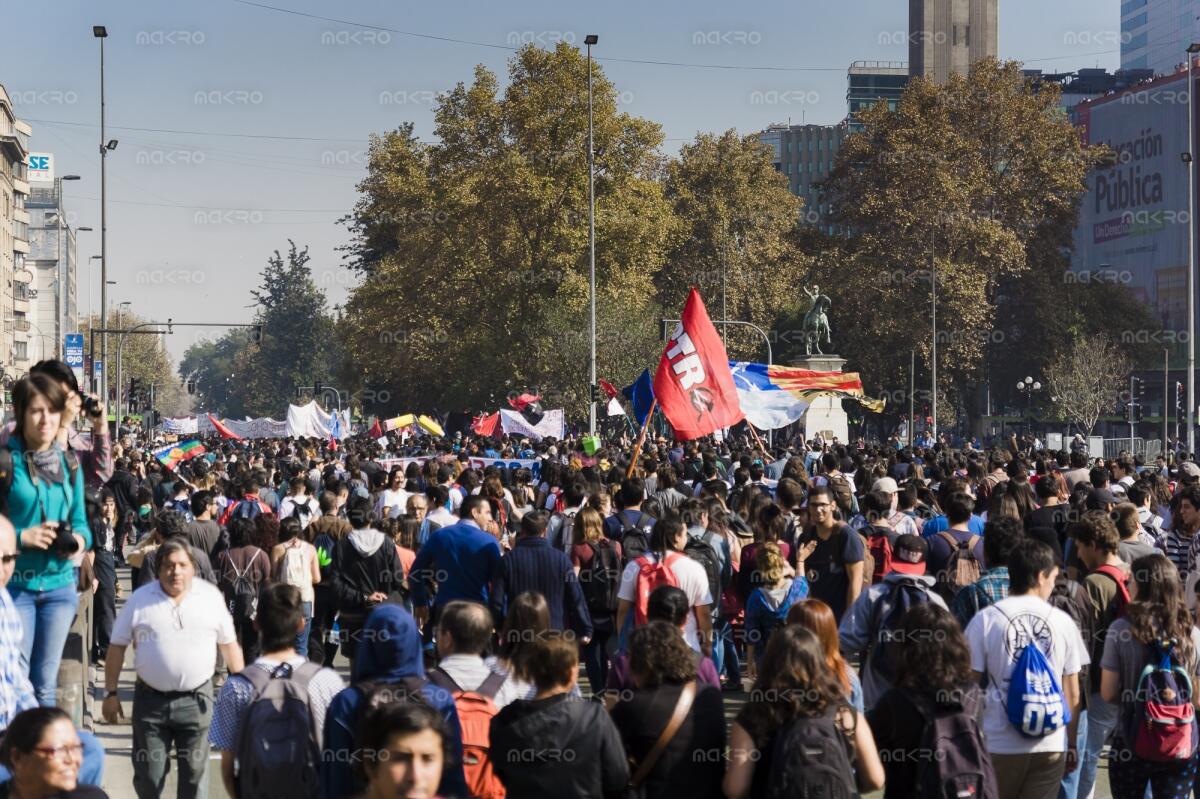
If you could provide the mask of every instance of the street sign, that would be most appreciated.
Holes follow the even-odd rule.
[[[84,363],[83,357],[84,347],[84,336],[80,333],[70,333],[65,335],[64,350],[64,360],[67,365],[73,368],[82,368]]]
[[[31,182],[53,182],[54,176],[53,154],[42,152],[34,152],[29,154],[27,162],[27,179]]]

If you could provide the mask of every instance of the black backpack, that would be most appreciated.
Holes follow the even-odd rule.
[[[605,538],[586,545],[592,550],[592,557],[587,568],[581,570],[578,578],[589,611],[594,618],[611,616],[616,612],[622,572],[620,560],[612,543]]]
[[[321,760],[319,738],[311,708],[310,681],[322,669],[319,663],[305,662],[294,670],[290,664],[282,664],[269,674],[258,667],[244,669],[239,675],[251,683],[254,693],[239,725],[237,757],[238,771],[236,783],[239,797],[316,799],[320,793],[318,770]]]
[[[710,593],[712,613],[715,615],[720,606],[721,586],[720,581],[721,569],[716,536],[712,531],[705,531],[702,537],[696,537],[688,533],[684,549],[684,554],[701,564],[705,571]]]
[[[231,557],[227,561],[227,566],[220,579],[226,590],[226,594],[231,614],[235,619],[244,618],[251,621],[256,617],[259,591],[259,587],[251,577],[251,568],[257,559],[265,553],[258,549],[244,565],[243,569],[238,569]]]
[[[645,530],[638,526],[645,517],[645,513],[640,513],[636,522],[631,524],[626,521],[625,511],[620,511],[617,517],[622,526],[617,539],[622,547],[622,563],[626,565],[649,552],[649,538]]]
[[[849,520],[853,507],[853,489],[849,480],[845,475],[839,474],[828,478],[828,485],[833,494],[836,506],[841,511],[843,520]]]
[[[853,775],[850,745],[836,718],[837,708],[832,708],[825,716],[813,718],[799,717],[782,727],[776,734],[772,745],[771,764],[765,795],[766,799],[795,799],[799,797],[810,797],[822,799],[856,799],[858,794]]]
[[[879,598],[872,607],[868,629],[870,633],[867,661],[872,671],[890,683],[894,680],[890,652],[890,644],[899,638],[898,630],[905,614],[911,607],[931,601],[928,590],[921,584],[908,580],[902,580],[892,584],[890,591]]]
[[[933,754],[918,758],[915,795],[932,799],[955,799],[966,796],[976,799],[997,799],[999,793],[994,769],[976,718],[978,707],[978,694],[974,692],[962,693],[960,701],[936,706],[928,696],[905,693],[924,721],[919,747],[920,752]]]

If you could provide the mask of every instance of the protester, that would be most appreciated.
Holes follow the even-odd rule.
[[[634,630],[630,637],[629,669],[637,688],[612,707],[612,719],[621,736],[634,773],[629,784],[648,799],[680,796],[717,799],[722,797],[720,784],[724,774],[725,725],[721,693],[718,687],[698,685],[694,654],[683,641],[676,627],[668,622],[656,621]],[[665,746],[659,745],[659,737],[665,737]]]
[[[302,531],[301,521],[292,516],[285,516],[280,523],[280,541],[271,552],[272,575],[275,581],[296,587],[301,598],[304,627],[296,637],[294,647],[301,657],[307,657],[314,610],[315,594],[314,587],[322,580],[316,548],[301,537]]]
[[[94,595],[94,603],[91,648],[92,660],[98,662],[102,660],[107,650],[116,613],[116,600],[119,588],[117,570],[117,509],[115,497],[106,487],[99,491],[100,516],[91,521],[90,527],[94,532],[93,550],[95,554],[93,566],[97,586]]]
[[[524,516],[520,523],[520,530],[513,548],[502,557],[489,593],[492,609],[496,618],[505,618],[508,600],[522,593],[535,591],[544,597],[550,610],[550,628],[558,630],[571,629],[583,645],[590,643],[592,632],[592,621],[578,578],[569,558],[563,551],[549,542],[545,537],[549,516],[545,511],[534,511]]]
[[[316,549],[320,573],[320,582],[314,586],[314,613],[309,638],[309,655],[312,660],[328,667],[332,665],[338,649],[338,641],[333,630],[338,610],[337,595],[334,588],[333,558],[339,542],[351,533],[352,529],[348,521],[336,515],[336,498],[326,491],[318,500],[321,516],[311,522],[305,532]]]
[[[798,549],[815,540],[818,546],[807,556],[810,596],[826,603],[839,620],[854,602],[863,588],[865,549],[862,537],[834,517],[835,508],[833,491],[824,485],[810,491],[808,507],[811,524],[796,541]]]
[[[253,624],[258,595],[271,576],[271,565],[269,555],[251,543],[255,523],[248,518],[235,518],[228,527],[230,547],[219,555],[215,570],[218,575],[217,583],[225,597],[228,609],[235,622],[238,642],[245,655],[252,659],[257,658],[259,651],[258,633]]]
[[[54,707],[33,707],[16,715],[8,725],[0,745],[0,765],[12,778],[0,786],[4,796],[20,799],[107,799],[107,794],[94,785],[83,783],[80,773],[85,756],[85,746],[67,714]]]
[[[524,696],[525,692],[519,682],[509,678],[505,671],[491,668],[483,656],[490,646],[494,630],[491,613],[480,604],[455,599],[446,605],[439,619],[437,638],[438,666],[428,674],[437,683],[439,673],[449,679],[457,689],[441,683],[448,690],[458,690],[478,692],[494,674],[501,678],[490,698],[498,709]]]
[[[127,647],[135,641],[134,670],[137,676],[133,702],[133,787],[139,799],[162,796],[173,745],[177,754],[177,797],[184,799],[207,796],[208,734],[212,709],[212,682],[218,649],[231,674],[241,672],[245,661],[236,640],[233,622],[219,589],[196,577],[192,550],[183,539],[170,539],[161,546],[158,559],[158,580],[136,590],[121,609],[114,625],[104,673],[105,697],[102,710],[105,721],[113,725],[122,715],[118,686]]]
[[[461,501],[462,521],[437,530],[421,547],[413,564],[410,582],[415,616],[420,624],[430,623],[435,625],[442,606],[456,598],[489,605],[490,587],[500,565],[501,555],[497,539],[484,531],[483,526],[492,522],[491,506],[482,496],[472,495]],[[436,596],[429,596],[436,584]]]
[[[192,518],[185,526],[184,533],[193,546],[205,553],[211,563],[215,563],[220,551],[227,545],[227,541],[223,538],[221,526],[213,519],[218,507],[215,495],[211,490],[200,490],[193,494],[190,501]]]
[[[1008,565],[1011,553],[1025,537],[1020,524],[1011,519],[1000,519],[987,523],[984,537],[985,559],[992,566],[971,585],[959,591],[951,604],[951,610],[963,628],[983,609],[1007,597],[1010,589],[1010,581]]]
[[[755,566],[762,584],[756,587],[746,603],[744,636],[746,644],[748,669],[747,676],[754,679],[757,665],[773,633],[784,625],[786,617],[791,607],[808,596],[809,588],[805,573],[805,560],[816,548],[816,541],[811,541],[797,553],[797,563],[795,575],[791,575],[791,570],[778,545],[773,542],[762,543],[756,554]]]
[[[333,555],[332,571],[334,593],[336,598],[344,653],[352,662],[358,653],[360,634],[368,614],[382,603],[400,599],[400,589],[404,576],[395,547],[383,533],[373,527],[369,498],[355,497],[347,503],[347,519],[353,529],[349,535],[337,542]]]
[[[301,594],[295,586],[277,582],[260,593],[255,626],[261,638],[263,654],[224,683],[214,706],[209,738],[213,748],[220,753],[222,781],[228,796],[249,796],[255,793],[255,777],[269,778],[276,790],[302,785],[310,788],[315,798],[326,711],[333,699],[345,686],[335,671],[310,663],[295,645],[299,632],[307,626]],[[252,711],[259,702],[273,702],[273,697],[263,696],[273,681],[287,681],[293,683],[296,694],[305,698],[305,715],[300,726],[306,732],[302,744],[293,739],[288,749],[290,757],[283,759],[273,773],[258,772],[259,762],[272,746],[282,748],[289,739],[274,737],[298,730],[280,724],[268,714],[257,714]],[[235,757],[242,759],[235,770]],[[252,721],[266,718],[256,726]]]
[[[841,684],[846,701],[860,714],[865,711],[863,689],[857,672],[845,659],[841,653],[837,621],[828,605],[818,599],[804,599],[792,606],[788,613],[786,620],[787,625],[797,625],[806,629],[816,635],[824,651],[826,665]]]
[[[435,797],[454,754],[450,750],[450,735],[447,723],[434,709],[418,702],[395,702],[382,705],[367,713],[355,739],[354,750],[362,753],[360,777],[367,783],[362,799],[393,799],[397,797]]]
[[[40,705],[55,706],[59,666],[67,636],[78,605],[77,579],[72,557],[91,548],[93,540],[86,513],[83,476],[77,461],[55,446],[69,397],[58,382],[43,373],[33,373],[19,380],[12,388],[13,412],[17,423],[3,453],[12,479],[4,498],[5,514],[18,531],[18,559],[7,588],[22,625],[21,655]]]
[[[606,685],[608,670],[608,645],[615,631],[621,573],[622,550],[620,544],[604,536],[605,521],[600,511],[589,505],[579,509],[573,529],[575,539],[571,551],[571,561],[592,622],[592,638],[582,646],[582,652],[589,683],[593,688]]]
[[[630,772],[622,740],[611,718],[600,704],[583,700],[574,693],[578,667],[577,645],[569,639],[551,634],[532,643],[525,667],[536,691],[534,698],[518,700],[504,707],[492,721],[490,732],[492,763],[510,799],[543,799],[547,796],[574,798],[614,796],[629,784]]]

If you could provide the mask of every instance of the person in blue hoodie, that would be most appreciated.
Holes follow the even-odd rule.
[[[445,765],[437,796],[456,799],[469,796],[462,766],[461,730],[453,698],[448,691],[429,682],[425,676],[421,638],[413,616],[398,605],[384,604],[374,609],[366,619],[351,675],[351,686],[344,689],[335,696],[326,713],[324,729],[324,748],[320,775],[322,796],[340,797],[360,794],[364,787],[362,779],[354,770],[354,763],[359,760],[354,750],[354,738],[369,695],[403,701],[400,695],[410,692],[445,717],[449,731],[448,750],[454,761]]]
[[[810,542],[798,552],[799,564],[795,574],[790,574],[791,570],[777,543],[765,542],[760,547],[756,557],[756,567],[764,583],[753,590],[747,601],[745,609],[745,639],[747,647],[748,675],[754,677],[772,633],[785,625],[788,612],[792,605],[808,597],[809,585],[805,575],[804,562],[814,549],[816,542]]]

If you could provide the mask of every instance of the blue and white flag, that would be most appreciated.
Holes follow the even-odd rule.
[[[799,420],[810,405],[809,400],[803,399],[772,380],[766,364],[747,362],[730,362],[731,370],[740,406],[748,422],[760,430],[778,429]]]

